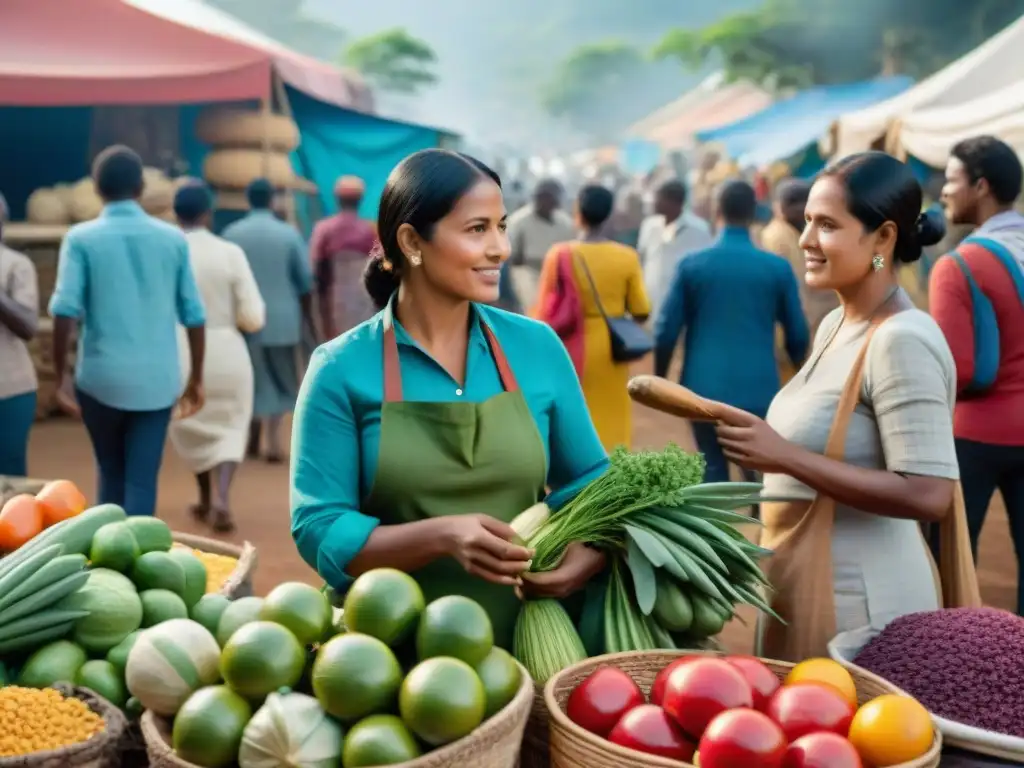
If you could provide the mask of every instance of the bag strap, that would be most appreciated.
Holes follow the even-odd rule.
[[[995,238],[978,236],[972,236],[965,239],[960,245],[973,244],[986,250],[997,258],[1007,271],[1015,287],[1022,306],[1024,306],[1024,266],[1004,244]],[[963,269],[970,274],[962,255],[958,251],[954,251]]]
[[[572,255],[575,261],[579,263],[582,268],[590,286],[592,294],[598,309],[602,317],[606,323],[610,320],[604,308],[594,280],[590,271],[584,259],[573,249],[569,246],[572,251]]]

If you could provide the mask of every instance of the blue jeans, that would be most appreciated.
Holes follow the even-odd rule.
[[[158,477],[171,415],[171,408],[152,411],[126,411],[107,406],[79,389],[77,397],[83,421],[91,440],[98,469],[98,502],[116,504],[124,508],[129,515],[150,516],[155,515]]]
[[[28,475],[27,468],[27,453],[29,434],[35,418],[37,398],[36,391],[0,399],[0,475],[23,477]]]
[[[717,482],[728,482],[730,478],[729,469],[729,464],[718,441],[714,422],[690,422],[698,450],[704,455],[706,462],[706,468],[704,482],[708,483]],[[760,482],[756,471],[743,469],[742,473],[745,480],[751,482]],[[755,506],[754,515],[759,518],[759,507]]]

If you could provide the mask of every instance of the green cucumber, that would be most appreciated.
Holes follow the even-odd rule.
[[[88,611],[76,610],[49,609],[42,612],[29,615],[11,622],[0,627],[0,643],[10,640],[20,635],[34,633],[54,626],[76,621],[84,616],[88,615]]]
[[[33,555],[23,560],[17,565],[9,570],[0,580],[0,611],[8,605],[14,602],[17,598],[11,598],[11,594],[16,592],[21,585],[47,563],[63,554],[63,546],[55,544],[40,550]]]
[[[55,625],[30,633],[11,638],[0,642],[0,656],[18,653],[26,650],[39,648],[50,642],[62,639],[70,633],[76,624],[73,620],[64,623]]]
[[[0,626],[6,622],[5,612],[11,606],[15,605],[19,600],[32,596],[52,584],[72,574],[85,571],[87,561],[86,556],[78,554],[67,554],[50,559],[8,593],[0,597]]]
[[[8,626],[14,621],[30,614],[41,611],[81,588],[89,578],[89,571],[84,570],[71,574],[26,597],[6,610],[0,618],[0,629]]]
[[[664,578],[658,580],[657,589],[657,596],[653,616],[662,627],[671,632],[686,632],[689,628],[693,621],[693,607],[687,595],[679,585],[671,579]]]

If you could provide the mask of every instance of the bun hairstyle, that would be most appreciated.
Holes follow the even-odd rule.
[[[944,218],[935,211],[921,212],[923,197],[922,188],[908,165],[883,152],[871,151],[846,157],[825,169],[820,176],[835,178],[844,185],[849,212],[862,223],[867,232],[874,232],[887,222],[893,222],[898,230],[893,257],[896,262],[911,263],[921,258],[923,247],[938,243],[945,234]]]
[[[450,150],[426,149],[408,156],[397,165],[388,178],[381,196],[378,217],[378,240],[364,273],[364,287],[378,309],[384,308],[400,284],[407,262],[398,242],[398,229],[407,223],[426,241],[432,239],[436,225],[452,211],[462,197],[482,180],[489,180],[501,187],[499,175],[479,160]]]

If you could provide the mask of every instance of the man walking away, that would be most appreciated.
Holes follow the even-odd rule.
[[[655,374],[665,377],[681,334],[685,332],[681,383],[699,395],[743,409],[763,418],[780,385],[774,349],[776,322],[783,325],[787,351],[794,363],[804,360],[810,337],[801,306],[796,279],[788,261],[754,246],[750,234],[757,203],[753,188],[746,181],[734,180],[722,185],[717,202],[719,239],[711,246],[690,254],[679,262],[655,325]],[[728,481],[729,467],[717,439],[713,422],[692,424],[696,444],[707,460],[706,482]]]
[[[545,257],[553,245],[574,239],[576,233],[571,219],[562,209],[562,189],[560,184],[553,180],[543,180],[537,184],[532,202],[514,212],[508,219],[508,231],[511,247],[509,263],[513,270],[511,275],[519,303],[530,308],[536,300],[540,272]]]
[[[310,243],[310,256],[313,273],[316,278],[317,295],[322,331],[327,338],[333,338],[372,317],[377,312],[363,286],[362,275],[376,240],[376,233],[372,225],[359,217],[359,209],[365,193],[365,183],[357,176],[343,176],[334,187],[339,213],[322,220],[314,227]]]
[[[57,382],[64,382],[69,341],[78,326],[79,340],[75,388],[76,402],[64,401],[64,407],[81,416],[90,437],[99,470],[99,502],[119,504],[131,515],[154,515],[156,505],[158,476],[172,410],[181,390],[178,352],[177,323],[186,327],[192,369],[175,417],[186,418],[199,411],[203,403],[202,375],[205,343],[204,310],[190,265],[188,243],[179,229],[147,215],[137,202],[143,191],[143,165],[138,155],[126,146],[112,146],[100,154],[93,165],[93,180],[105,207],[99,219],[75,225],[66,233],[60,249],[56,285],[48,309],[54,318],[53,359]]]
[[[975,226],[974,234],[953,253],[940,258],[930,274],[930,311],[946,336],[956,364],[959,393],[954,415],[954,432],[971,541],[976,555],[978,539],[994,492],[998,488],[1004,501],[1019,565],[1024,559],[1024,217],[1012,209],[1022,190],[1022,165],[1013,149],[995,137],[983,136],[962,141],[951,150],[942,197],[950,222]],[[976,383],[984,356],[978,353],[985,348],[998,352],[998,368],[993,382]],[[995,322],[980,324],[984,317],[976,290],[991,304]],[[1018,578],[1017,612],[1024,615],[1024,578]]]
[[[687,254],[710,246],[713,240],[708,223],[686,210],[686,188],[682,181],[672,180],[662,184],[655,193],[654,207],[655,213],[644,221],[640,230],[638,249],[640,253],[647,292],[652,304],[652,316],[656,317],[679,261]]]
[[[266,306],[266,321],[262,330],[247,337],[254,373],[254,406],[248,453],[251,458],[259,455],[262,430],[265,425],[267,434],[267,462],[280,463],[284,457],[280,432],[283,417],[293,411],[299,384],[298,360],[303,324],[314,339],[318,337],[312,311],[312,273],[302,237],[295,228],[277,219],[271,210],[275,191],[268,180],[259,179],[252,182],[247,191],[251,212],[225,229],[223,238],[241,247],[245,253]]]

